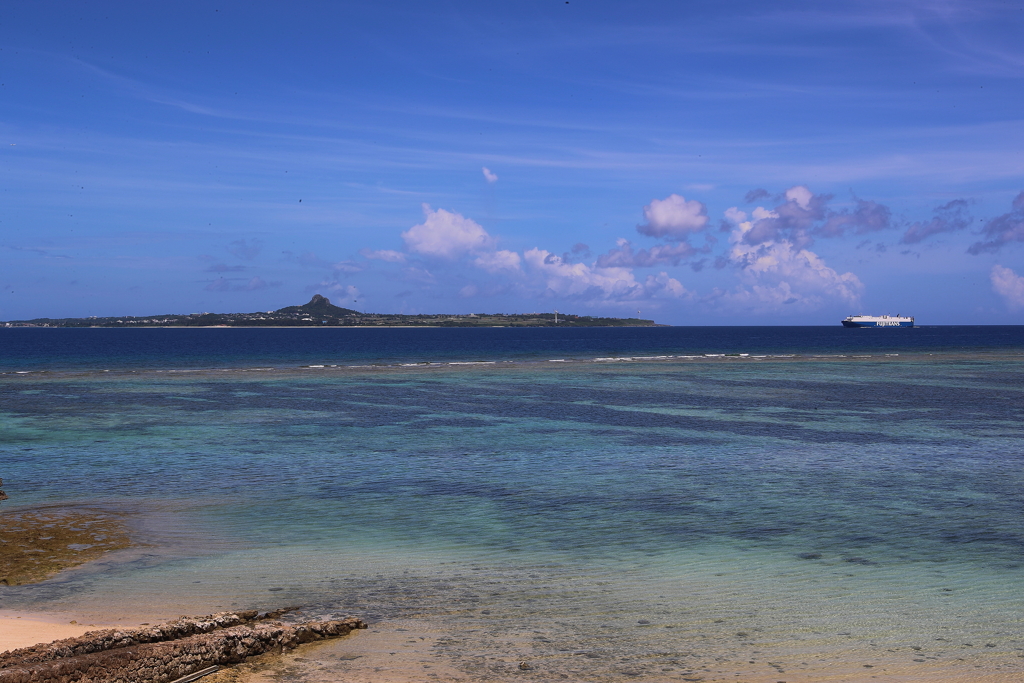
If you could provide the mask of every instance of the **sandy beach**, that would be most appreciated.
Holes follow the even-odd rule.
[[[568,657],[535,657],[524,660],[516,654],[522,643],[503,643],[453,659],[444,655],[445,644],[468,634],[439,630],[444,625],[428,618],[386,621],[337,639],[303,645],[292,651],[255,657],[204,678],[208,683],[271,683],[299,675],[309,683],[336,683],[356,681],[371,683],[411,683],[424,680],[460,682],[483,680],[605,680],[607,673],[594,678],[585,673],[587,660],[584,651]],[[666,667],[659,674],[642,676],[641,681],[681,681],[768,683],[873,683],[881,680],[896,683],[1008,683],[1019,679],[1019,670],[1008,668],[1005,656],[993,655],[990,659],[954,660],[927,664],[907,663],[901,653],[880,653],[873,665],[863,665],[860,653],[831,651],[826,658],[809,651],[775,657],[759,662],[706,662],[690,667]],[[102,629],[144,627],[148,622],[126,622],[113,615],[105,621],[81,622],[71,613],[0,610],[0,652],[77,636]]]
[[[109,622],[85,621],[79,614],[63,613],[22,612],[14,610],[0,610],[0,652],[21,648],[62,639],[80,636],[90,631],[121,626],[124,622]]]

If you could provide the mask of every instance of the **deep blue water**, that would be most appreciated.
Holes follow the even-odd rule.
[[[541,360],[551,358],[589,359],[600,356],[726,353],[777,354],[912,353],[941,352],[974,353],[1024,349],[1024,326],[929,326],[907,329],[849,329],[838,326],[826,327],[686,327],[558,329],[546,328],[320,329],[251,329],[233,328],[201,329],[74,329],[0,328],[0,370],[78,370],[120,368],[178,368],[243,367],[257,365],[293,366],[314,363],[350,364],[474,360]]]

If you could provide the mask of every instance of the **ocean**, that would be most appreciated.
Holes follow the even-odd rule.
[[[0,329],[0,474],[10,498],[0,511],[43,505],[76,505],[123,512],[145,544],[34,586],[0,587],[0,608],[68,611],[102,618],[153,619],[239,608],[302,605],[305,616],[361,615],[384,647],[357,660],[338,654],[294,662],[293,680],[360,680],[572,680],[719,681],[1020,680],[1024,663],[1024,327],[935,327],[851,330],[836,328],[349,329]]]

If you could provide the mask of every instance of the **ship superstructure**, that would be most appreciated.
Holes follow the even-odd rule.
[[[914,317],[901,316],[897,314],[896,316],[888,315],[875,316],[863,315],[857,315],[849,316],[841,321],[844,327],[913,327],[915,323]]]

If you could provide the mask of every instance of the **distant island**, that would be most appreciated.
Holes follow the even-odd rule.
[[[637,318],[613,318],[554,313],[514,314],[421,314],[417,315],[364,313],[334,305],[326,297],[316,294],[304,305],[286,307],[275,311],[248,313],[206,313],[80,318],[41,318],[3,323],[5,327],[53,327],[68,328],[101,327],[321,327],[329,326],[366,327],[380,326],[427,327],[598,327],[655,326],[655,321]]]

